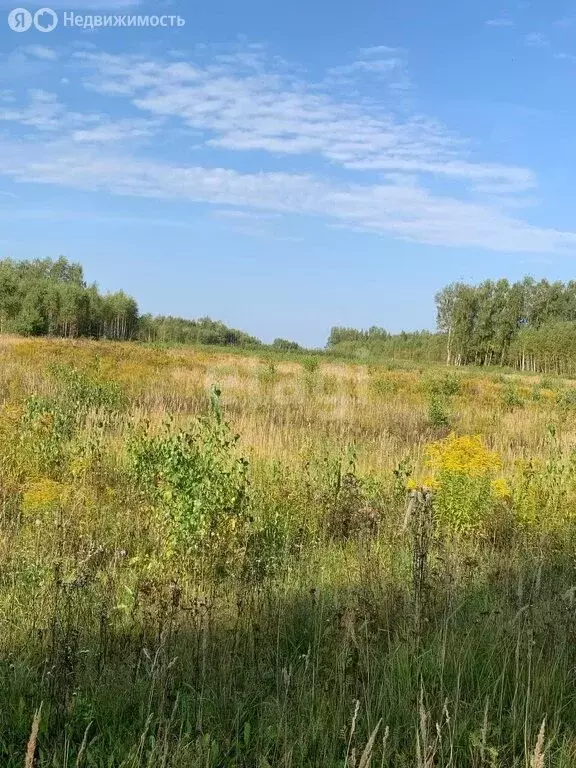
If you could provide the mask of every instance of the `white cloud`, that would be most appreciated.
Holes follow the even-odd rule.
[[[464,202],[448,196],[435,196],[421,187],[392,184],[336,184],[319,180],[311,176],[285,173],[240,173],[229,169],[171,165],[103,151],[99,148],[71,147],[69,143],[57,140],[41,148],[24,142],[0,143],[0,173],[16,181],[57,185],[79,190],[107,192],[111,194],[226,205],[259,211],[319,216],[350,227],[412,241],[437,245],[484,248],[497,251],[540,252],[576,251],[576,234],[530,226],[487,205]]]
[[[47,56],[38,56],[40,49],[44,52],[50,50],[41,46],[24,46],[14,49],[11,53],[4,56],[0,55],[0,84],[5,83],[14,84],[37,80],[55,68],[56,64],[54,59],[47,58]]]
[[[411,88],[412,84],[406,70],[404,59],[399,56],[399,52],[381,46],[373,49],[362,49],[359,53],[360,57],[348,64],[330,68],[324,81],[324,86],[340,86],[353,85],[357,87],[366,77],[387,85],[390,90],[403,91]]]
[[[395,47],[391,47],[384,45],[379,45],[375,46],[362,48],[358,51],[360,57],[382,56],[384,54],[395,55],[400,53],[404,53],[403,49]]]
[[[576,55],[574,54],[570,54],[562,52],[558,53],[556,53],[554,57],[558,60],[562,60],[567,61],[571,63],[576,63]]]
[[[49,131],[58,130],[65,115],[65,109],[58,101],[55,95],[39,89],[35,89],[29,92],[30,99],[28,105],[21,107],[11,106],[3,108],[0,100],[0,122],[12,122],[31,127],[39,131]]]
[[[132,226],[140,228],[150,227],[181,228],[189,229],[195,226],[189,222],[175,219],[166,219],[147,216],[120,216],[92,211],[80,210],[62,210],[50,208],[37,209],[17,208],[11,205],[10,209],[0,210],[0,221],[8,221],[13,222],[14,220],[35,221],[84,221],[106,225],[119,225]]]
[[[279,223],[280,215],[261,211],[256,212],[236,209],[218,209],[212,212],[212,218],[222,222],[227,229],[235,234],[266,240],[297,242],[301,242],[302,238],[281,234],[275,225]]]
[[[398,58],[385,58],[387,59],[365,60],[358,60],[348,65],[333,68],[329,70],[329,74],[351,74],[356,72],[371,73],[388,76],[392,73],[402,68],[403,64],[402,60]]]
[[[251,211],[232,209],[218,209],[212,212],[212,216],[218,219],[231,220],[235,221],[239,220],[244,221],[260,221],[264,219],[268,220],[280,218],[278,214],[263,213],[263,212],[256,213]]]
[[[58,58],[58,52],[51,48],[39,45],[30,45],[32,46],[27,46],[22,49],[23,51],[32,57],[39,59],[50,61],[56,61]]]
[[[532,225],[511,213],[528,202],[524,194],[536,188],[536,179],[530,169],[482,161],[470,156],[466,143],[436,120],[405,109],[390,94],[378,100],[359,95],[346,97],[326,80],[312,81],[259,47],[209,58],[209,51],[190,61],[107,54],[91,50],[77,51],[66,73],[76,87],[84,83],[99,111],[71,110],[52,93],[37,89],[14,103],[13,88],[0,105],[0,119],[9,130],[6,136],[0,131],[0,175],[20,183],[52,185],[93,192],[216,205],[216,216],[258,236],[278,236],[261,222],[286,214],[319,217],[331,225],[435,245],[533,253],[576,252],[576,234]],[[281,171],[249,172],[228,168],[241,156],[243,168],[254,167],[254,158],[266,157],[266,167],[288,167],[290,158],[299,155],[298,168],[313,160],[315,173]],[[175,135],[179,142],[173,145],[183,158],[193,146],[200,160],[161,160],[154,146],[172,146]],[[382,47],[359,53],[356,62],[382,62],[401,57]],[[217,151],[221,168],[202,161],[202,150]],[[444,193],[432,191],[439,180]],[[358,66],[360,77],[368,72]]]
[[[137,139],[148,137],[153,135],[157,126],[153,123],[143,120],[125,119],[114,121],[103,118],[102,121],[92,127],[82,128],[71,132],[70,136],[73,142],[84,143],[105,144],[123,142],[133,142]]]
[[[549,41],[546,35],[542,33],[538,32],[535,32],[524,35],[524,42],[526,46],[540,48],[549,46]]]
[[[259,150],[276,155],[319,155],[333,164],[348,169],[429,173],[474,183],[498,185],[501,193],[531,188],[536,183],[528,170],[492,164],[469,163],[459,155],[462,142],[434,120],[415,114],[402,116],[392,105],[368,104],[337,99],[325,83],[310,84],[298,78],[264,70],[260,54],[253,71],[242,75],[235,73],[232,62],[224,66],[201,66],[180,62],[153,62],[136,57],[114,56],[91,53],[78,53],[77,58],[89,69],[89,86],[101,94],[129,97],[133,105],[143,112],[177,120],[195,131],[204,133],[209,146],[240,152]]]
[[[14,107],[14,98],[10,92],[0,93],[0,123],[15,123],[32,128],[39,132],[57,134],[66,133],[70,142],[101,144],[127,142],[134,144],[137,139],[152,136],[162,123],[163,119],[120,119],[114,120],[103,114],[90,112],[82,113],[68,111],[55,94],[38,89],[28,91],[29,103]],[[10,106],[2,107],[3,103]]]
[[[485,22],[486,25],[492,27],[514,27],[514,21],[509,18],[505,17],[498,17],[490,19]]]

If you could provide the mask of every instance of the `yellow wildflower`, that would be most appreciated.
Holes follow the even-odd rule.
[[[37,481],[29,483],[23,495],[23,507],[24,511],[37,511],[49,508],[62,502],[66,494],[67,486],[47,478],[43,478]]]
[[[436,489],[439,485],[438,481],[433,475],[429,474],[424,476],[422,480],[422,485],[427,488],[432,489]]]
[[[511,498],[511,490],[507,482],[504,478],[498,478],[492,481],[492,488],[495,495],[500,498]]]
[[[458,437],[453,433],[443,440],[433,443],[426,448],[426,467],[435,472],[447,472],[467,475],[471,477],[479,477],[488,476],[501,468],[501,460],[497,453],[488,449],[479,435],[474,435]]]

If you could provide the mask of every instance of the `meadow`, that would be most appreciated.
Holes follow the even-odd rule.
[[[367,365],[317,356],[229,352],[225,350],[0,336],[0,765],[45,768],[273,768],[394,766],[400,768],[567,768],[576,764],[576,383],[557,377],[384,361]]]

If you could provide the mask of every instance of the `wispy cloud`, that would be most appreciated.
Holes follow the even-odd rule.
[[[402,52],[402,49],[397,48],[384,45],[377,45],[375,46],[361,48],[358,53],[362,57],[371,57],[375,56],[379,57],[383,55],[395,55]]]
[[[272,220],[280,218],[278,214],[262,213],[264,212],[257,213],[250,211],[231,209],[219,209],[212,211],[212,217],[218,219],[237,221],[253,221]]]
[[[282,234],[277,226],[281,219],[280,215],[261,211],[257,212],[233,209],[218,209],[212,212],[212,218],[223,222],[227,229],[233,233],[249,237],[254,237],[259,239],[289,242],[301,242],[303,238]]]
[[[39,51],[48,51],[49,49],[42,46],[24,46],[15,49],[9,54],[0,57],[0,89],[3,84],[10,84],[27,82],[34,78],[38,79],[49,71],[54,69],[56,65],[56,60],[45,56],[38,56]]]
[[[539,32],[533,32],[525,35],[523,39],[526,46],[530,47],[541,48],[549,46],[549,41],[548,37],[544,34]]]
[[[49,47],[38,45],[30,45],[32,46],[27,46],[22,49],[23,52],[35,58],[50,61],[55,61],[58,59],[59,55],[57,51]]]
[[[569,27],[573,26],[576,22],[576,16],[565,16],[561,18],[554,22],[555,26],[560,27]]]
[[[65,108],[59,103],[55,94],[38,89],[34,89],[29,92],[29,100],[27,104],[22,106],[16,106],[12,97],[7,100],[8,106],[3,106],[0,99],[0,122],[11,122],[31,127],[39,131],[58,130],[67,115]]]
[[[553,55],[558,60],[568,61],[568,62],[572,63],[576,63],[576,54],[571,54],[563,52],[559,52]]]
[[[142,112],[183,122],[190,129],[204,133],[206,145],[236,152],[261,151],[277,155],[320,155],[333,164],[352,170],[392,171],[434,174],[467,181],[484,186],[490,184],[516,191],[533,187],[535,182],[531,173],[525,169],[498,165],[468,162],[461,154],[462,142],[437,121],[418,114],[401,115],[392,104],[368,104],[337,99],[326,83],[308,83],[295,77],[267,71],[261,57],[252,72],[239,76],[232,65],[203,67],[182,62],[150,61],[137,57],[105,55],[87,52],[76,56],[89,71],[87,85],[101,94],[126,97]]]
[[[88,191],[103,191],[111,194],[205,203],[274,212],[319,216],[357,229],[395,236],[410,241],[440,245],[478,247],[497,251],[556,252],[576,249],[576,234],[531,226],[488,205],[465,202],[449,196],[436,196],[420,186],[402,186],[395,184],[330,183],[311,176],[285,173],[242,173],[228,169],[191,166],[172,165],[93,148],[71,147],[69,143],[56,140],[42,148],[21,142],[0,142],[0,173],[20,182],[48,184]]]
[[[79,109],[76,95],[73,109],[50,92],[34,89],[26,94],[7,94],[0,117],[9,132],[0,134],[0,175],[18,181],[100,193],[214,205],[219,219],[256,236],[285,239],[276,224],[284,214],[320,217],[325,223],[421,243],[527,253],[576,252],[576,234],[534,225],[510,213],[522,206],[537,183],[533,173],[527,168],[487,162],[472,156],[465,141],[436,120],[403,107],[392,92],[378,100],[349,95],[330,84],[330,72],[322,80],[306,78],[299,69],[266,54],[265,48],[255,47],[237,52],[198,55],[193,60],[104,53],[93,49],[76,51],[66,73],[75,87],[85,86],[89,103],[98,103],[98,111]],[[187,148],[194,148],[194,162],[176,161],[154,152],[154,146],[169,146],[177,135],[180,158],[188,156]],[[356,55],[355,62],[384,61],[401,57],[394,51],[380,49]],[[314,172],[288,172],[289,158],[299,156],[299,168],[311,159]],[[246,172],[252,158],[264,156],[272,171]],[[356,68],[358,77],[368,76],[369,70]],[[444,193],[435,191],[439,180]]]
[[[40,209],[33,208],[31,209],[11,207],[9,211],[0,209],[0,221],[11,221],[17,220],[28,221],[78,221],[117,226],[131,226],[139,228],[154,227],[184,229],[193,229],[195,225],[187,221],[146,216],[120,216],[93,211],[48,209],[44,208]]]
[[[348,65],[336,67],[329,70],[329,74],[353,74],[357,72],[369,73],[388,76],[392,73],[402,68],[403,64],[402,60],[397,58],[385,58],[387,59],[365,60],[357,60]]]
[[[490,27],[512,27],[515,25],[513,20],[507,17],[498,17],[489,19],[484,23]]]
[[[65,132],[70,142],[98,144],[129,142],[135,144],[138,139],[154,135],[163,121],[162,118],[151,119],[141,118],[123,118],[115,120],[105,114],[89,112],[74,112],[69,110],[59,100],[56,94],[37,89],[33,89],[28,92],[28,103],[17,105],[11,91],[4,96],[0,92],[0,123],[14,123],[31,128],[46,134],[61,134]]]

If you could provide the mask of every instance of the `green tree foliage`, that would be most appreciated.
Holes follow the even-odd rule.
[[[176,317],[154,317],[148,314],[140,316],[137,302],[122,291],[101,295],[96,285],[86,285],[82,267],[61,257],[55,261],[48,259],[29,261],[0,260],[0,333],[17,333],[25,335],[49,335],[73,338],[81,336],[119,340],[137,339],[150,342],[253,346],[260,344],[259,340],[245,333],[208,318],[189,320]]]
[[[121,339],[133,338],[138,326],[138,308],[134,299],[121,292],[102,296],[95,285],[87,286],[81,265],[68,262],[65,258],[61,257],[55,261],[48,259],[20,262],[9,259],[0,261],[0,332],[13,332],[29,335],[54,335],[68,337],[88,336]]]
[[[327,343],[327,350],[349,357],[368,358],[376,358],[381,357],[405,359],[417,362],[436,362],[441,360],[445,349],[444,335],[424,330],[410,333],[390,334],[381,328],[373,327],[367,330],[360,330],[349,328],[333,327]]]
[[[438,329],[444,336],[447,362],[458,365],[465,364],[488,365],[492,364],[511,365],[520,369],[538,372],[572,373],[576,368],[576,281],[551,283],[546,280],[537,282],[529,277],[512,284],[506,280],[486,281],[476,286],[453,282],[436,295]]]
[[[505,279],[484,281],[477,286],[455,281],[436,294],[437,334],[426,331],[393,335],[378,327],[362,330],[345,327],[333,327],[327,343],[327,350],[358,358],[383,357],[405,359],[417,362],[445,362],[449,365],[507,365],[525,371],[571,375],[576,373],[576,281],[552,282],[527,277],[513,284]]]
[[[272,347],[277,350],[284,352],[297,352],[302,351],[302,347],[296,342],[280,338],[276,338],[272,343]]]
[[[341,327],[332,327],[327,344],[328,348],[333,348],[343,343],[349,342],[358,343],[376,343],[384,341],[388,339],[389,335],[385,329],[374,326],[366,330],[358,330],[353,328]]]
[[[165,343],[199,344],[250,347],[262,344],[258,339],[242,331],[228,327],[221,322],[212,320],[206,317],[195,320],[190,320],[177,317],[144,315],[140,320],[138,331],[138,338],[143,341]]]

